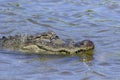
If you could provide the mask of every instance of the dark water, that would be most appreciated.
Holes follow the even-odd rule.
[[[0,80],[120,80],[120,25],[120,1],[118,0],[0,0],[0,37],[5,36],[19,34],[32,34],[39,33],[47,31],[53,31],[57,33],[61,38],[65,39],[67,38],[71,38],[77,41],[85,39],[90,39],[94,42],[96,47],[95,49],[94,58],[92,61],[88,62],[80,62],[79,57],[71,56],[73,57],[67,56],[49,56],[33,55],[29,55],[21,53],[0,50]]]

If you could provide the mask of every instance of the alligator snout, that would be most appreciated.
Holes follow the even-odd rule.
[[[90,40],[84,40],[80,42],[80,46],[82,47],[91,48],[89,49],[94,49],[95,47],[94,43]]]

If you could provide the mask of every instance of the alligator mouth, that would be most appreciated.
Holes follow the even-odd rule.
[[[87,48],[89,47],[86,48],[77,48],[71,49],[63,48],[59,48],[57,49],[46,46],[35,45],[37,46],[37,47],[43,50],[51,52],[57,52],[63,54],[61,53],[68,54],[77,54],[84,53],[89,51],[93,51],[94,48],[92,47]]]
[[[70,54],[70,51],[67,50],[62,48],[58,49],[53,49],[46,47],[48,46],[43,46],[37,45],[37,47],[39,47],[41,49],[46,50],[44,51],[55,52],[67,54]]]

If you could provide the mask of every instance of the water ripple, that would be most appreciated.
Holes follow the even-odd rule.
[[[76,41],[80,41],[84,39],[88,39],[92,40],[95,44],[96,48],[95,49],[95,53],[93,63],[85,65],[84,63],[79,60],[81,58],[75,57],[64,57],[52,56],[30,55],[26,55],[16,52],[4,51],[0,51],[0,57],[1,55],[0,61],[1,65],[0,66],[0,79],[3,80],[9,80],[7,79],[16,80],[34,80],[40,80],[38,79],[47,80],[54,80],[52,79],[61,80],[72,80],[76,79],[81,80],[89,80],[87,79],[94,80],[119,80],[120,78],[119,73],[120,75],[120,61],[120,52],[120,38],[119,40],[120,32],[120,8],[119,10],[120,5],[120,1],[118,0],[21,0],[17,1],[9,0],[0,0],[0,37],[5,36],[19,34],[34,34],[43,32],[48,31],[53,31],[57,33],[57,35],[64,39],[69,39],[67,38],[73,39]]]

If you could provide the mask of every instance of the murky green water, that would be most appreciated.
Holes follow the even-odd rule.
[[[79,57],[72,56],[50,56],[32,55],[22,54],[24,53],[13,52],[5,50],[5,51],[1,50],[0,53],[0,80],[120,80],[120,25],[120,1],[118,0],[15,0],[0,0],[0,37],[18,34],[30,34],[39,33],[47,31],[53,31],[57,33],[62,39],[71,38],[77,41],[85,39],[89,39],[93,41],[94,42],[96,47],[95,49],[94,58],[92,61],[88,62],[81,62]]]

